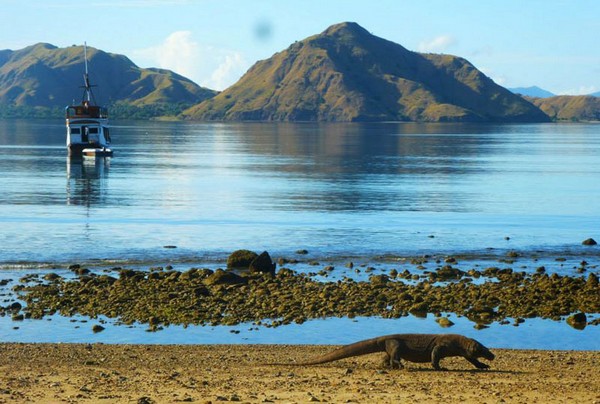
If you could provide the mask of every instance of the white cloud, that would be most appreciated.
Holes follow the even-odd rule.
[[[506,76],[497,73],[492,69],[484,67],[483,67],[478,69],[480,70],[480,71],[490,78],[497,84],[502,86],[506,86],[509,80]]]
[[[590,86],[581,86],[577,88],[567,89],[568,90],[559,91],[558,95],[586,95],[597,92],[599,90],[598,87],[592,85]]]
[[[430,40],[420,42],[417,49],[421,52],[442,52],[446,50],[457,43],[456,39],[450,35],[442,35],[437,37]]]
[[[135,58],[144,62],[149,67],[158,67],[171,70],[192,80],[202,86],[217,90],[222,90],[236,82],[247,69],[249,65],[240,53],[231,50],[215,48],[195,41],[191,31],[177,31],[170,34],[160,45],[132,52]]]
[[[246,69],[242,69],[240,68],[247,65],[241,54],[233,52],[229,54],[225,54],[222,63],[213,72],[211,76],[211,81],[214,85],[214,89],[223,89],[232,84],[231,79],[233,77],[237,79],[244,73]]]

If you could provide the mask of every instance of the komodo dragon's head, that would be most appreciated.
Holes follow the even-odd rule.
[[[481,357],[490,360],[494,360],[495,356],[490,350],[480,343],[474,339],[470,339],[468,346],[468,351],[470,356],[476,358]]]

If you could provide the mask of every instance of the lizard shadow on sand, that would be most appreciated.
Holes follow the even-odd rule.
[[[507,370],[489,369],[484,370],[474,369],[448,369],[438,370],[426,368],[412,368],[410,369],[405,369],[406,371],[411,372],[422,372],[441,373],[439,374],[448,373],[466,373],[479,374],[488,373],[507,374],[514,375],[527,374],[532,372],[520,371]]]

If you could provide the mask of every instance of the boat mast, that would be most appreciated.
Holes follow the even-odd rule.
[[[84,80],[84,84],[83,88],[84,88],[83,102],[87,101],[89,105],[93,100],[95,105],[95,98],[93,94],[92,89],[93,85],[90,84],[88,71],[87,50],[87,44],[88,43],[84,42],[84,61],[85,65]]]

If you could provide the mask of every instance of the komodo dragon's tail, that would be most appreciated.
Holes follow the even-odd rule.
[[[324,355],[306,361],[287,363],[271,363],[267,365],[280,365],[293,366],[314,365],[326,363],[356,356],[364,355],[372,353],[381,352],[385,343],[385,339],[380,337],[376,338],[365,340],[344,346]]]

